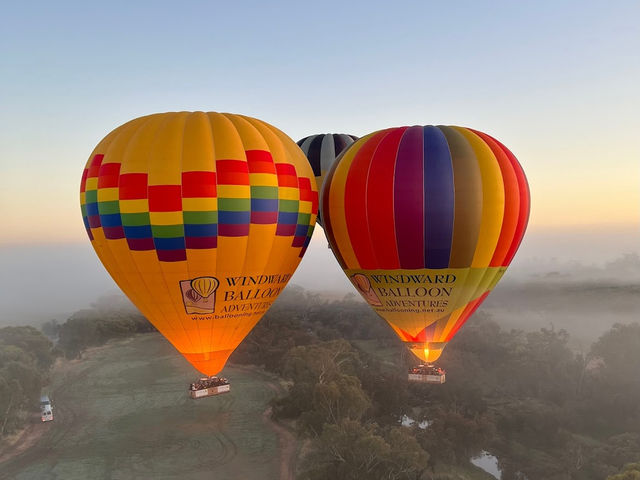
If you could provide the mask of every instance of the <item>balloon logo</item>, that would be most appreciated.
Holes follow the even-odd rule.
[[[379,298],[374,291],[368,278],[364,275],[360,273],[357,273],[351,276],[351,280],[365,300],[372,306],[383,306]]]
[[[217,374],[224,366],[229,356],[267,310],[287,284],[305,252],[313,232],[318,206],[318,195],[313,172],[303,153],[291,139],[271,125],[250,117],[210,112],[178,112],[152,115],[135,119],[115,129],[98,144],[89,158],[82,176],[80,197],[83,219],[91,243],[103,264],[118,285],[147,318],[195,368],[207,375]]]
[[[327,176],[322,192],[321,209],[324,229],[336,259],[362,296],[422,361],[435,361],[450,340],[479,306],[500,279],[513,258],[525,232],[529,214],[529,192],[526,178],[515,156],[502,144],[486,134],[466,128],[443,126],[414,126],[394,128],[375,132],[357,141],[339,157]]]
[[[192,302],[196,303],[197,302],[203,297],[195,291],[196,290],[190,289],[184,293],[185,297]]]
[[[217,278],[213,277],[199,277],[191,280],[190,287],[202,297],[208,297],[219,287],[219,282]]]

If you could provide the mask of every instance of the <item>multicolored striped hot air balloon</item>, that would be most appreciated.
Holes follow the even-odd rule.
[[[359,139],[357,136],[345,134],[319,134],[306,137],[298,141],[297,143],[305,154],[313,170],[319,191],[321,191],[324,180],[328,172],[340,154],[355,141]],[[316,223],[322,224],[320,214]]]
[[[324,230],[336,257],[346,274],[363,297],[420,359],[429,362],[437,360],[446,345],[479,306],[503,275],[518,249],[528,222],[530,200],[527,180],[515,156],[502,144],[488,135],[471,129],[452,126],[414,126],[380,130],[360,139],[339,158],[328,175],[322,193],[321,211],[324,219]]]
[[[81,203],[83,219],[91,242],[102,263],[122,290],[151,322],[195,368],[207,375],[218,374],[233,351],[271,305],[293,274],[310,241],[318,208],[318,193],[312,170],[300,149],[281,131],[257,119],[233,114],[182,112],[157,114],[135,119],[115,129],[101,141],[89,157],[81,182]]]

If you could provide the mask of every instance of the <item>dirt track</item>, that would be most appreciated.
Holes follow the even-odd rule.
[[[248,368],[230,367],[223,373],[232,381],[232,393],[193,401],[186,396],[186,385],[195,372],[159,335],[147,334],[91,351],[82,361],[66,363],[55,370],[50,392],[54,408],[55,422],[34,426],[45,431],[31,446],[0,465],[0,479],[146,479],[266,479],[291,480],[294,476],[296,443],[290,432],[271,421],[266,413],[269,400],[279,388],[275,380],[262,372]]]

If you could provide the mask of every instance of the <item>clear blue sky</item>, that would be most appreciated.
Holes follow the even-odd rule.
[[[510,273],[517,276],[520,262],[536,256],[536,266],[557,257],[593,262],[610,259],[640,247],[640,60],[640,1],[603,2],[426,2],[139,2],[4,2],[0,15],[0,248],[0,315],[12,318],[38,313],[46,318],[87,305],[103,291],[116,288],[89,247],[80,214],[78,188],[83,165],[96,143],[115,127],[132,118],[154,112],[178,110],[226,111],[254,116],[278,126],[294,139],[319,132],[341,132],[361,135],[384,127],[412,124],[449,124],[470,126],[496,136],[512,149],[526,170],[532,190],[532,213],[529,231]],[[335,286],[347,284],[343,274],[328,253],[320,228],[294,282],[309,286],[320,278]],[[41,301],[24,303],[24,292],[31,288],[35,277],[46,286]]]
[[[4,217],[0,244],[42,240],[86,241],[79,212],[77,189],[84,162],[95,144],[113,128],[134,117],[158,111],[183,110],[227,111],[255,116],[279,127],[295,139],[314,133],[333,131],[361,135],[377,129],[402,124],[458,124],[480,129],[501,139],[520,159],[529,177],[533,193],[532,228],[590,224],[637,225],[640,207],[638,128],[640,69],[640,2],[357,2],[110,2],[5,2],[0,20],[0,203]]]

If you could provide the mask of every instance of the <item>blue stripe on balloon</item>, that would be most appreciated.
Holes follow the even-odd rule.
[[[251,210],[261,212],[276,212],[278,209],[278,199],[269,199],[251,198]]]
[[[425,268],[447,268],[449,264],[453,234],[454,212],[454,189],[452,160],[446,137],[437,127],[429,126],[423,128],[424,162],[424,208]]]
[[[124,231],[126,239],[127,238],[133,239],[150,238],[152,237],[152,231],[150,225],[144,225],[140,226],[124,226]]]
[[[219,215],[218,222],[220,224],[241,225],[250,223],[250,211],[219,211],[218,214]]]
[[[97,201],[92,203],[88,203],[87,202],[86,207],[87,217],[92,216],[99,215],[98,205]]]
[[[309,225],[299,225],[301,224],[297,225],[295,232],[295,236],[302,236],[306,237],[309,227]]]
[[[116,213],[114,214],[106,214],[100,215],[100,220],[103,227],[114,227],[122,225],[120,213]]]
[[[218,232],[218,228],[217,224],[184,224],[185,237],[213,237],[217,236]]]
[[[159,238],[157,237],[153,239],[156,250],[179,250],[185,248],[185,241],[184,237],[164,238]]]
[[[283,224],[288,225],[297,223],[298,216],[298,212],[279,212],[278,219],[278,224]]]

